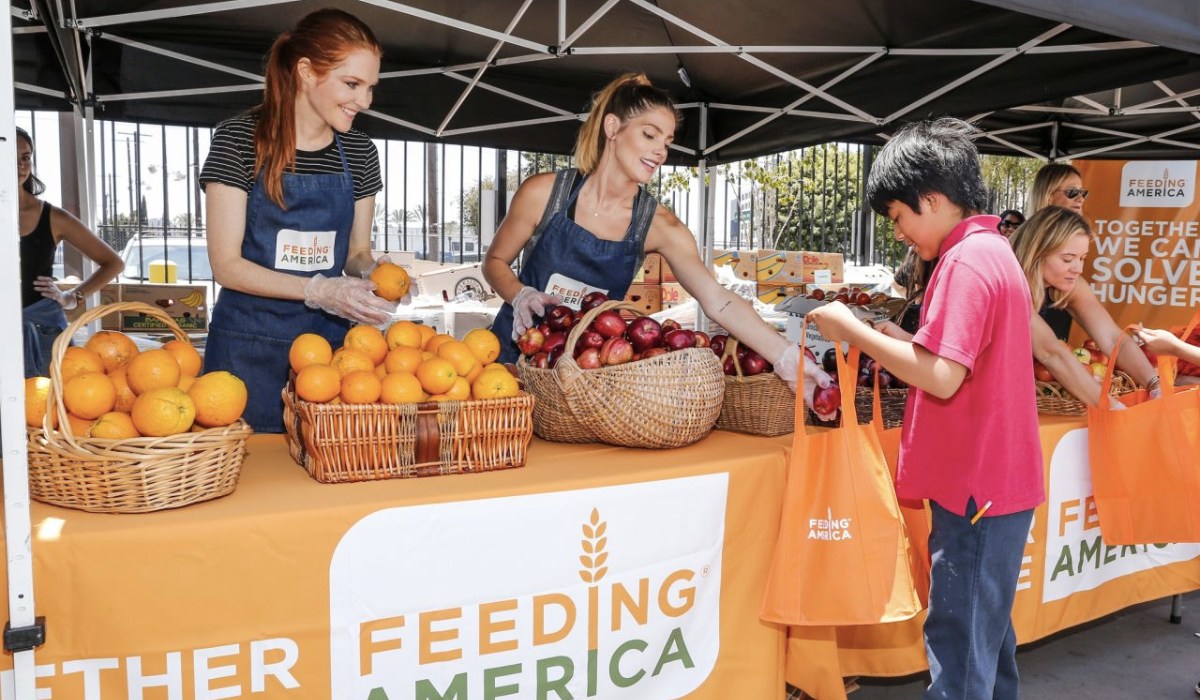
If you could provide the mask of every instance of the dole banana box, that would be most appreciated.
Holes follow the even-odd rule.
[[[634,278],[633,284],[651,284],[656,285],[661,282],[661,266],[663,261],[660,255],[656,253],[651,253],[646,255],[640,268]]]
[[[756,292],[759,301],[773,306],[789,298],[803,295],[805,290],[804,285],[775,285],[758,283]]]
[[[661,286],[657,284],[632,284],[626,294],[625,301],[638,306],[639,310],[647,315],[659,312],[663,307]],[[637,316],[631,312],[621,311],[622,315],[631,318]]]
[[[727,250],[715,249],[713,253],[713,263],[714,269],[724,266],[731,267],[736,277],[745,280],[757,280],[757,257],[754,250]]]
[[[844,256],[840,253],[802,252],[797,254],[800,260],[801,283],[810,284],[820,281],[831,283],[842,283],[844,279]],[[818,275],[822,272],[828,272],[827,281],[822,274],[822,279],[818,281]]]
[[[691,298],[682,285],[676,282],[665,282],[661,285],[662,293],[662,304],[663,308],[670,308],[683,303]]]
[[[207,288],[202,285],[190,285],[126,284],[121,286],[121,302],[140,302],[163,309],[183,331],[207,331],[208,314],[207,297]],[[157,318],[132,311],[123,311],[120,315],[121,330],[126,331],[159,330],[167,330],[167,325]]]

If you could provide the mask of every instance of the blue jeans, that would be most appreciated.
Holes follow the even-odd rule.
[[[931,501],[932,525],[929,542],[932,560],[928,617],[923,628],[932,681],[923,697],[929,700],[1015,700],[1019,697],[1019,679],[1015,660],[1016,640],[1011,618],[1012,607],[1025,546],[1032,520],[1033,510],[992,517],[981,517],[974,526],[970,521],[978,508],[972,498],[968,503],[965,516],[959,516]]]
[[[23,329],[25,378],[37,376],[49,376],[49,368],[52,358],[52,348],[55,340],[68,325],[64,312],[56,300],[45,298],[23,308]]]

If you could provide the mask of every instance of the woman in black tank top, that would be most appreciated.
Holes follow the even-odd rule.
[[[23,310],[25,377],[48,376],[52,344],[67,324],[64,311],[73,309],[87,296],[97,291],[120,273],[124,266],[119,255],[74,217],[38,198],[45,188],[33,171],[33,143],[28,133],[17,127],[19,200],[21,282]],[[66,240],[97,265],[97,270],[73,290],[65,291],[59,288],[52,277],[53,261],[59,240]]]

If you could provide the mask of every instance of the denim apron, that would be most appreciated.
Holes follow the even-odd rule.
[[[244,418],[257,433],[283,433],[281,392],[287,381],[290,367],[288,356],[292,341],[302,333],[316,333],[326,338],[335,347],[340,346],[351,323],[345,319],[306,307],[303,301],[262,297],[224,288],[214,309],[205,352],[205,371],[227,370],[245,381],[249,396]],[[337,174],[307,174],[283,173],[282,190],[286,209],[281,209],[267,196],[260,174],[248,198],[242,255],[246,260],[281,273],[307,277],[320,273],[328,277],[340,277],[347,257],[355,204],[352,179],[338,134],[334,136],[344,172]]]
[[[524,251],[522,268],[518,278],[524,285],[552,294],[559,292],[559,285],[565,278],[575,289],[601,290],[611,299],[623,299],[644,257],[644,243],[657,206],[657,201],[642,188],[634,200],[631,221],[625,237],[620,242],[601,239],[568,217],[567,212],[575,201],[587,177],[572,187],[577,172],[572,169],[559,172],[541,222]],[[520,354],[512,338],[513,309],[510,303],[505,303],[500,310],[492,327],[501,344],[498,362],[515,362]],[[571,305],[578,309],[578,298]]]
[[[22,309],[25,377],[49,376],[49,368],[52,357],[52,347],[55,340],[68,325],[63,309],[57,301],[49,298],[43,298]]]

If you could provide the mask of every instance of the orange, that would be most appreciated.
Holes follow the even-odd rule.
[[[484,365],[477,363],[472,371],[466,375],[466,378],[469,383],[473,383],[484,370]]]
[[[139,352],[137,345],[125,334],[114,331],[100,331],[90,337],[84,346],[98,354],[104,365],[104,371],[108,372],[128,364]]]
[[[516,378],[506,371],[489,370],[482,373],[472,386],[472,394],[475,399],[496,399],[512,397],[519,394],[519,386]]]
[[[292,370],[298,373],[304,368],[311,364],[330,364],[333,353],[331,345],[325,338],[317,334],[306,333],[298,336],[292,343],[289,353],[289,360]]]
[[[454,367],[447,359],[434,358],[424,362],[417,368],[416,375],[425,391],[430,394],[441,394],[451,389],[457,377]]]
[[[463,340],[480,364],[487,364],[496,360],[500,353],[500,342],[496,335],[489,330],[482,328],[477,328],[468,332]]]
[[[94,419],[105,413],[112,411],[116,403],[116,389],[111,379],[101,372],[86,372],[73,377],[64,384],[63,393],[63,401],[68,411],[84,419]]]
[[[389,349],[387,342],[382,334],[377,328],[367,325],[359,325],[350,329],[347,333],[344,340],[343,349],[352,349],[361,351],[370,358],[373,366],[382,363]]]
[[[105,372],[104,363],[97,353],[84,347],[73,346],[66,349],[60,367],[60,376],[64,383],[72,377],[85,372]]]
[[[136,355],[126,366],[126,381],[135,394],[140,395],[151,390],[176,386],[182,373],[179,363],[171,353],[163,349],[152,349]]]
[[[411,282],[409,275],[402,267],[393,263],[388,262],[377,265],[368,278],[377,285],[374,293],[378,296],[393,302],[399,301],[408,293]]]
[[[135,438],[141,436],[134,424],[130,415],[122,412],[113,411],[104,414],[99,417],[91,424],[88,437],[104,439],[120,439]]]
[[[420,381],[411,372],[403,371],[390,373],[381,381],[381,388],[380,403],[389,404],[396,404],[420,402],[425,400],[426,395],[422,388]]]
[[[240,418],[247,404],[248,392],[244,381],[228,371],[215,371],[204,374],[197,378],[187,392],[193,403],[195,412],[194,419],[196,423],[208,428],[230,425]]]
[[[359,370],[347,374],[341,381],[340,397],[345,404],[368,404],[378,402],[381,392],[381,381],[372,371]]]
[[[180,366],[182,375],[193,377],[199,376],[202,366],[202,359],[194,347],[187,341],[176,339],[164,344],[162,348],[174,356]]]
[[[51,386],[51,380],[46,377],[33,377],[25,379],[25,417],[27,425],[37,427],[43,426],[44,418],[47,412],[48,404],[48,393]],[[52,411],[51,427],[56,427],[56,411]]]
[[[439,402],[451,400],[447,394],[433,394],[428,397],[427,401],[432,401]]]
[[[370,357],[361,351],[343,347],[334,353],[331,363],[332,367],[338,371],[340,377],[343,378],[351,372],[361,370],[373,371],[377,363],[372,361]]]
[[[127,368],[121,367],[108,372],[108,377],[112,380],[117,392],[117,401],[113,410],[125,412],[129,412],[137,396],[133,391],[128,384],[126,376]],[[183,379],[181,376],[181,383]]]
[[[386,365],[381,363],[375,367],[374,371],[377,377],[382,380],[388,374],[387,370]]]
[[[420,333],[420,347],[423,348],[428,341],[436,335],[436,330],[431,326],[423,324],[417,324],[417,328]]]
[[[427,361],[436,358],[437,356],[436,354],[427,350],[422,350],[422,361]]]
[[[478,363],[474,355],[465,343],[455,340],[442,343],[435,351],[440,358],[450,361],[454,366],[456,373],[460,376],[466,376],[470,374]]]
[[[195,416],[195,405],[189,395],[176,387],[171,386],[162,388],[155,388],[139,395],[134,405],[131,415],[133,424],[142,435],[152,437],[159,437],[177,434],[189,431],[193,424]]]
[[[389,351],[384,362],[388,374],[395,372],[406,372],[413,373],[424,359],[421,350],[412,347],[400,345]]]
[[[176,386],[185,392],[189,390],[195,381],[196,377],[182,373],[180,379]]]
[[[296,393],[302,399],[309,402],[326,403],[337,397],[341,389],[341,377],[337,370],[328,365],[314,364],[305,368],[298,373],[295,381]]]
[[[399,346],[404,346],[412,348],[422,348],[425,339],[420,331],[420,326],[412,321],[403,320],[392,324],[388,329],[385,336],[389,349],[393,349]]]
[[[471,395],[471,385],[465,377],[459,376],[449,391],[445,392],[448,397],[453,400],[457,400],[461,401],[470,399]]]
[[[68,412],[67,417],[72,434],[76,437],[87,437],[90,431],[91,426],[94,424],[94,420],[81,418]]]
[[[440,346],[445,343],[456,340],[451,336],[447,334],[437,334],[427,340],[424,346],[424,350],[435,353],[436,354]]]

